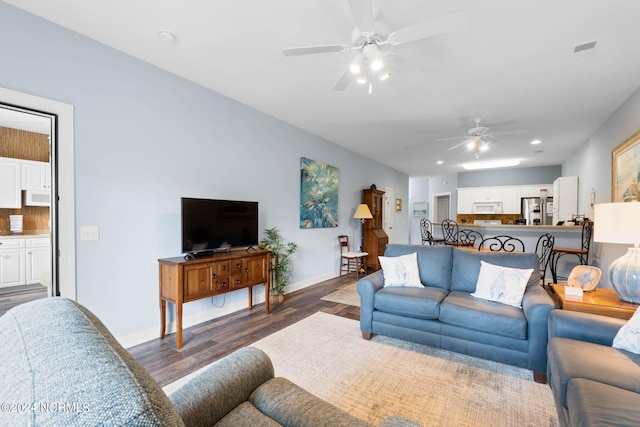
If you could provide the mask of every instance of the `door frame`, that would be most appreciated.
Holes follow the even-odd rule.
[[[383,196],[384,203],[383,204],[383,229],[386,233],[390,244],[393,240],[392,239],[393,234],[394,212],[395,207],[394,202],[394,193],[393,188],[389,187],[385,187],[385,192]]]
[[[55,151],[51,158],[56,160],[51,169],[56,172],[55,187],[52,196],[52,222],[51,227],[53,252],[53,260],[57,259],[57,267],[53,266],[53,274],[57,274],[56,281],[60,295],[74,300],[77,298],[76,279],[75,222],[74,136],[73,106],[68,104],[0,87],[0,102],[14,106],[37,111],[56,117],[56,127],[51,130],[55,133]]]

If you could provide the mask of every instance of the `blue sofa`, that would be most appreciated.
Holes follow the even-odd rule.
[[[257,348],[245,347],[222,359],[168,396],[142,367],[115,339],[95,315],[77,303],[63,298],[50,298],[19,305],[0,317],[0,365],[0,426],[297,426],[369,426],[369,424],[322,400],[284,378],[274,377],[274,369],[268,356]],[[381,426],[416,427],[416,423],[394,416],[382,420]]]
[[[360,325],[363,338],[370,339],[373,334],[379,334],[474,356],[532,370],[536,381],[546,383],[548,324],[548,315],[555,305],[548,293],[538,284],[538,256],[532,253],[483,252],[446,246],[390,245],[386,247],[385,256],[394,257],[416,252],[420,277],[423,288],[401,287],[384,287],[383,270],[378,271],[360,280],[356,287],[361,298]],[[475,290],[482,260],[495,265],[516,268],[533,268],[534,272],[527,285],[520,308],[477,298],[471,295]]]
[[[558,310],[554,310],[549,318],[548,373],[549,384],[552,390],[561,426],[640,426],[640,355],[611,347],[613,340],[619,329],[625,324],[626,320],[591,314]]]

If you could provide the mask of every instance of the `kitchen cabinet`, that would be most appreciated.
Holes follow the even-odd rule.
[[[4,158],[0,158],[0,208],[6,208],[10,209],[21,208],[21,163],[14,159]]]
[[[0,239],[0,287],[17,286],[25,284],[25,239],[15,239]]]
[[[521,214],[521,193],[519,187],[505,187],[502,191],[502,204],[503,214]]]
[[[567,177],[560,177],[555,180],[553,184],[553,192],[554,196],[553,201],[553,224],[557,224],[558,221],[571,221],[574,214],[578,214],[578,176],[569,176]]]
[[[457,189],[458,196],[457,203],[457,213],[462,214],[472,214],[473,212],[474,190],[468,189]]]
[[[541,184],[539,185],[529,185],[520,187],[520,197],[524,198],[535,197],[540,197],[540,190],[545,189],[547,190],[547,197],[553,197],[553,184]]]
[[[29,238],[25,239],[25,262],[26,266],[25,271],[25,278],[26,284],[42,283],[44,275],[51,275],[51,267],[52,263],[51,254],[51,240],[48,236],[47,238]]]
[[[51,187],[51,170],[50,163],[30,161],[22,161],[21,174],[21,190],[33,190],[40,191],[44,190],[48,191]]]
[[[478,188],[474,190],[473,197],[473,202],[502,202],[502,187],[487,187],[485,188]]]

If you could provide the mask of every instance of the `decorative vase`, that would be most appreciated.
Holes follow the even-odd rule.
[[[270,294],[269,299],[270,305],[279,305],[283,303],[284,301],[284,293],[280,293],[276,294]]]
[[[614,289],[622,300],[633,303],[640,303],[640,248],[636,247],[630,247],[625,255],[612,262],[608,273],[609,281]]]

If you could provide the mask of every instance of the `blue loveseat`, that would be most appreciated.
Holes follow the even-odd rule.
[[[561,427],[574,426],[640,426],[640,355],[612,347],[613,341],[620,328],[625,324],[626,320],[592,314],[559,310],[554,310],[549,317],[548,378],[553,394]]]
[[[532,370],[536,381],[546,383],[548,327],[548,315],[555,305],[548,293],[538,284],[538,256],[533,253],[482,252],[448,246],[426,246],[389,244],[384,255],[391,258],[416,252],[420,278],[424,287],[384,287],[383,270],[378,271],[360,280],[357,287],[361,299],[360,326],[363,338],[370,339],[373,334],[379,334],[474,356]],[[523,296],[522,308],[477,298],[471,295],[475,290],[482,260],[495,265],[524,269],[534,269]]]

